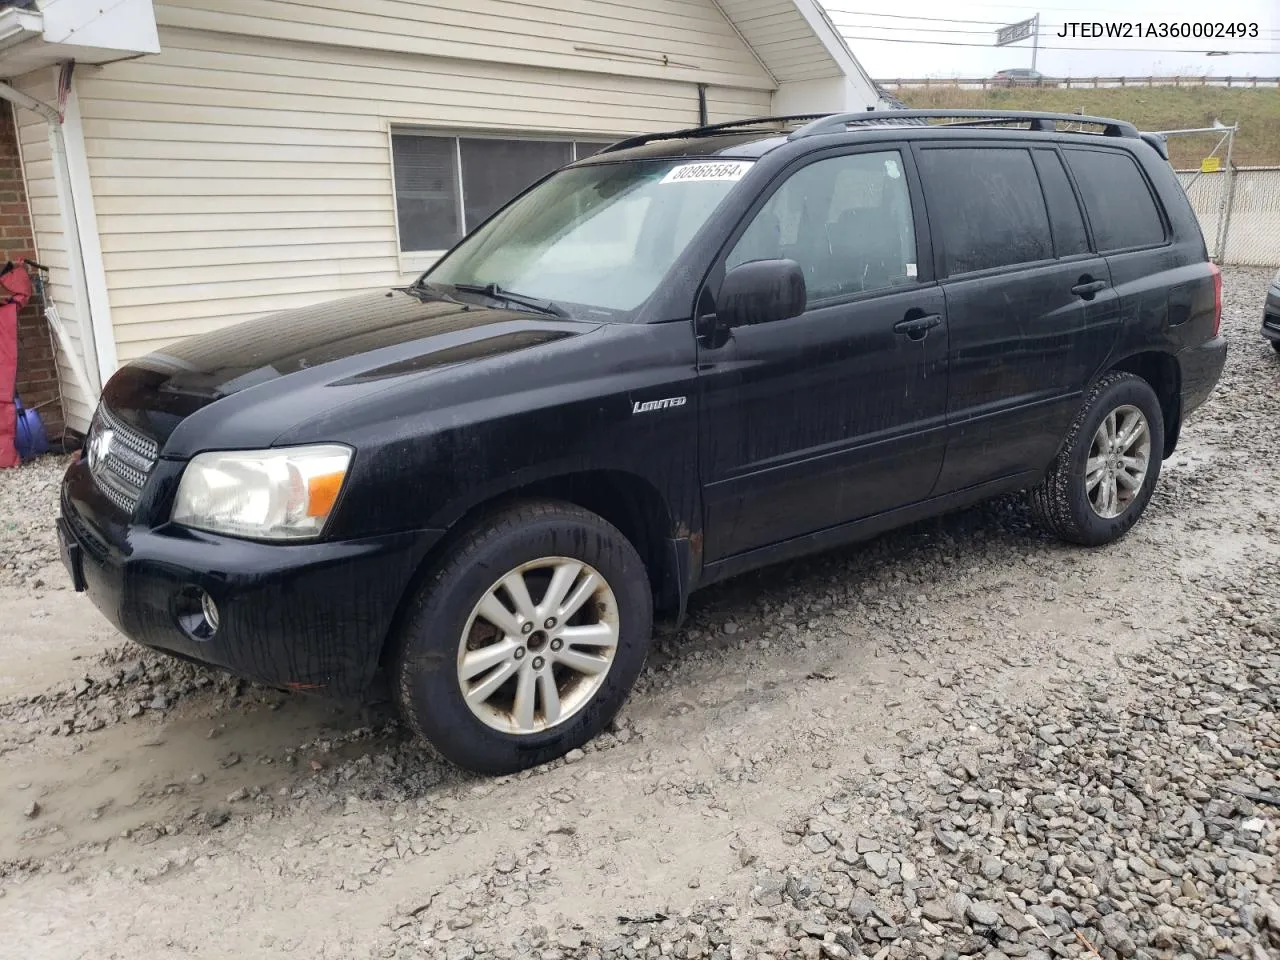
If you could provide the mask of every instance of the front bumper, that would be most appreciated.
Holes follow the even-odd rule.
[[[399,604],[427,551],[442,535],[437,531],[418,531],[350,541],[297,544],[260,543],[196,531],[167,523],[154,528],[120,522],[96,486],[83,460],[75,461],[63,481],[59,533],[65,563],[96,607],[124,634],[142,645],[221,668],[274,687],[310,691],[349,702],[366,699]],[[190,629],[192,597],[205,590],[217,606],[218,628],[203,640]]]
[[[1182,414],[1184,418],[1203,404],[1219,381],[1227,356],[1227,342],[1225,337],[1219,335],[1200,344],[1185,348],[1177,354],[1181,378],[1181,394]]]
[[[1261,330],[1262,334],[1273,342],[1280,343],[1280,284],[1274,283],[1269,287],[1264,307],[1263,322]]]

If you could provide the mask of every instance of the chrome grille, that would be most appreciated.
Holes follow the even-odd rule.
[[[104,406],[99,406],[85,444],[91,473],[100,490],[122,511],[131,515],[136,507],[147,479],[158,457],[158,444],[123,422]],[[109,430],[109,441],[103,439]]]

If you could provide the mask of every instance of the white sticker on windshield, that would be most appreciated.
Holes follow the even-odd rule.
[[[913,263],[907,263],[905,267],[905,275],[909,278],[917,278],[917,264]]]
[[[686,164],[674,168],[659,182],[663,184],[705,181],[736,181],[741,179],[751,167],[751,161],[722,161],[720,162],[705,162]]]
[[[885,159],[884,164],[887,175],[892,179],[900,179],[901,173],[897,160],[893,159]]]

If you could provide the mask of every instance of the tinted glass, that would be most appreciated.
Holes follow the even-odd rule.
[[[459,218],[458,188],[456,166],[456,141],[452,138],[392,134],[394,178],[401,251],[441,250],[452,246],[462,234]]]
[[[1035,161],[1049,210],[1056,255],[1062,257],[1088,252],[1089,248],[1083,217],[1078,202],[1060,158],[1054,151],[1039,150],[1034,153]]]
[[[471,138],[463,138],[460,142],[465,219],[467,231],[474,229],[513,197],[547,174],[572,161],[572,144],[561,141],[510,140]]]
[[[812,163],[793,174],[765,203],[736,244],[725,263],[728,268],[750,260],[785,258],[796,260],[805,271],[809,302],[844,295],[916,282],[916,251],[911,202],[900,156],[896,151],[837,157]]]
[[[1071,149],[1066,152],[1069,165],[1081,192],[1099,251],[1109,251],[1160,243],[1165,240],[1165,231],[1158,208],[1145,179],[1133,159],[1124,152],[1081,149]]]
[[[921,150],[921,172],[929,199],[931,224],[943,257],[944,271],[949,275],[1052,258],[1053,250],[1045,203],[1028,149],[990,148],[943,148]]]

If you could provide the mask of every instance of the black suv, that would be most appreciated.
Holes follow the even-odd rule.
[[[754,120],[630,139],[542,179],[463,240],[416,283],[235,325],[131,362],[112,377],[62,492],[59,538],[75,584],[136,642],[287,688],[358,700],[389,688],[408,724],[454,762],[482,772],[512,771],[557,757],[600,731],[620,707],[644,663],[655,613],[679,619],[691,590],[753,568],[864,538],[999,494],[1028,489],[1035,517],[1071,543],[1102,545],[1123,535],[1141,516],[1186,416],[1208,396],[1224,366],[1220,284],[1190,206],[1155,138],[1119,121],[1043,114],[904,112]]]

